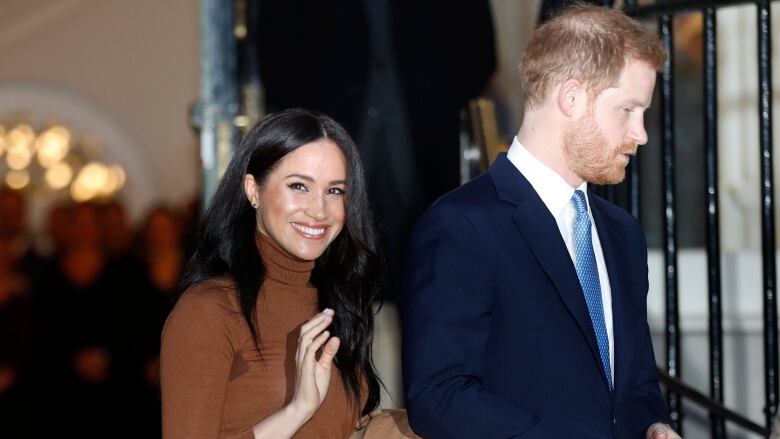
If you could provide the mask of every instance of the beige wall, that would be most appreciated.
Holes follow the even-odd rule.
[[[138,187],[151,187],[154,193],[140,197],[131,193],[122,195],[138,211],[145,210],[147,204],[161,202],[180,203],[195,195],[198,177],[197,138],[189,126],[188,107],[197,100],[199,81],[198,0],[53,0],[33,2],[21,0],[6,0],[0,4],[0,84],[23,83],[28,87],[40,84],[43,89],[55,89],[69,93],[105,112],[104,116],[110,119],[133,139],[131,156],[146,171],[135,176],[129,169],[128,181],[137,178],[151,179]],[[103,139],[107,151],[115,148],[110,139]],[[113,157],[128,156],[128,151],[117,151]],[[67,121],[68,115],[45,115]],[[25,109],[29,114],[46,109]]]
[[[520,85],[518,72],[519,60],[526,46],[535,27],[541,4],[539,0],[526,1],[506,0],[490,0],[495,36],[497,63],[497,69],[486,93],[491,98],[495,100],[500,112],[506,112],[504,117],[499,116],[499,129],[503,140],[510,143],[519,128],[523,113],[523,103],[520,91]]]

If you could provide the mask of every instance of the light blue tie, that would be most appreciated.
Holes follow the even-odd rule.
[[[610,362],[609,343],[604,314],[598,269],[592,243],[590,218],[588,214],[588,207],[584,192],[576,190],[571,200],[576,212],[573,229],[574,237],[575,267],[585,298],[597,340],[601,359],[610,389],[613,389]]]

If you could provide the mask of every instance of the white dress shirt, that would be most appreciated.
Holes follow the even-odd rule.
[[[516,136],[506,156],[509,160],[528,181],[542,200],[556,221],[559,231],[573,262],[575,262],[573,235],[573,223],[575,216],[575,210],[571,200],[575,191],[562,177],[542,162],[520,144]],[[589,204],[587,188],[587,182],[583,182],[576,190],[581,190],[585,195],[588,206],[588,213],[590,217],[592,242],[598,270],[607,333],[609,341],[610,367],[612,374],[612,379],[614,383],[614,347],[613,324],[610,282],[598,234]]]

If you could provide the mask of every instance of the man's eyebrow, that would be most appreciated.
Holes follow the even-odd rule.
[[[635,106],[640,106],[644,107],[645,106],[643,102],[637,99],[632,98],[628,98],[622,102],[622,105]]]

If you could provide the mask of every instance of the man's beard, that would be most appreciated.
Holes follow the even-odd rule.
[[[589,113],[565,132],[563,142],[563,150],[567,165],[574,173],[587,182],[602,185],[620,183],[625,177],[625,164],[621,156],[625,154],[635,154],[637,145],[633,143],[622,144],[617,146],[610,146],[590,113]]]

